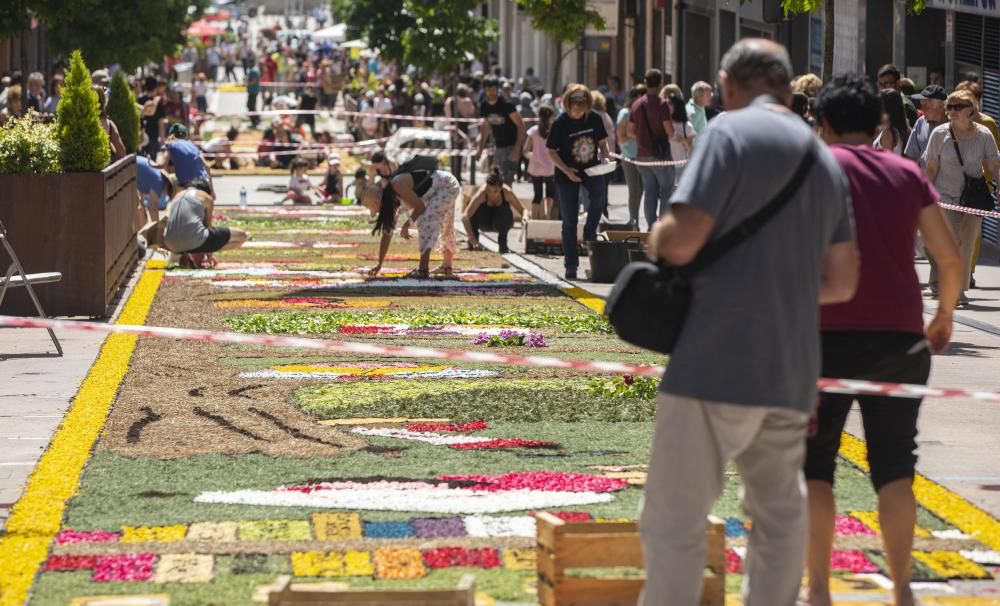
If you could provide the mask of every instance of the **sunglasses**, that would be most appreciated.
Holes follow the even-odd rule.
[[[946,110],[951,111],[960,111],[964,109],[971,108],[973,105],[965,104],[950,104],[946,106]]]

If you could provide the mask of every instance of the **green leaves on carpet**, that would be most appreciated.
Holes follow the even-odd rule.
[[[573,314],[559,314],[541,310],[529,310],[457,308],[439,308],[420,310],[349,311],[325,312],[294,312],[278,314],[254,314],[225,318],[224,322],[229,328],[242,332],[261,334],[290,333],[295,334],[325,334],[337,332],[342,325],[407,324],[413,327],[423,327],[443,324],[466,325],[497,325],[527,328],[555,328],[565,333],[611,333],[612,329],[605,319],[593,313]]]
[[[614,398],[593,394],[582,380],[526,380],[469,379],[460,380],[412,382],[371,382],[339,383],[307,386],[294,392],[294,401],[307,412],[322,418],[373,417],[447,417],[459,419],[484,419],[490,421],[652,421],[655,417],[655,403],[650,400]]]

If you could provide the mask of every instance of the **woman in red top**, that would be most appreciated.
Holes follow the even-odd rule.
[[[821,307],[822,376],[925,385],[930,371],[930,354],[946,350],[952,332],[952,314],[961,288],[962,266],[955,241],[936,202],[937,194],[915,163],[870,145],[884,112],[881,101],[871,84],[859,75],[836,77],[820,91],[817,107],[824,136],[850,184],[856,234],[861,256],[860,281],[854,298],[849,302]],[[858,401],[863,419],[871,479],[878,495],[880,523],[897,606],[912,606],[913,596],[909,586],[910,560],[917,509],[912,487],[915,470],[917,419],[921,399],[822,393],[816,415],[816,432],[808,438],[805,468],[810,503],[809,578],[808,603],[812,606],[830,606],[829,577],[836,511],[833,489],[836,458],[844,425],[853,402]],[[914,239],[917,228],[940,267],[940,305],[931,323],[924,329],[922,295],[913,262]]]

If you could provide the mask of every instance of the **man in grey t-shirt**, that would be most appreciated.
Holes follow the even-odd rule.
[[[816,402],[819,361],[818,303],[849,301],[857,285],[858,264],[848,209],[848,186],[837,163],[803,121],[784,107],[790,98],[791,67],[786,49],[768,40],[746,39],[735,44],[723,58],[720,77],[727,114],[712,121],[700,136],[671,204],[671,212],[654,225],[649,250],[664,264],[688,264],[709,240],[715,240],[761,209],[788,183],[810,146],[815,146],[816,161],[804,182],[785,207],[756,233],[695,277],[693,305],[660,387],[656,431],[640,521],[647,574],[641,605],[695,606],[698,602],[705,559],[705,518],[723,489],[725,465],[734,460],[744,481],[743,505],[752,522],[743,603],[749,606],[792,606],[797,598],[804,562],[807,516],[802,468],[808,417]]]

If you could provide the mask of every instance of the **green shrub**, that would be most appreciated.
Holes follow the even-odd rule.
[[[59,146],[56,140],[54,130],[51,126],[34,120],[31,114],[8,123],[0,132],[0,174],[42,174],[59,172]]]
[[[66,77],[56,115],[56,135],[60,148],[60,164],[65,172],[85,172],[100,171],[108,165],[110,158],[109,137],[100,124],[100,109],[97,93],[92,90],[91,77],[79,51],[72,52],[70,59],[70,70]]]
[[[108,97],[108,116],[116,125],[127,153],[133,154],[138,150],[140,141],[140,113],[133,93],[123,72],[119,70],[115,74],[111,81]]]

